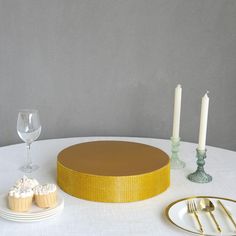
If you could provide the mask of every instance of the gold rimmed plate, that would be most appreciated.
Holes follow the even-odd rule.
[[[223,203],[232,214],[235,219],[236,217],[236,200],[219,197],[209,196],[197,196],[195,197],[183,198],[172,203],[168,205],[165,211],[165,214],[167,218],[172,224],[181,229],[190,233],[209,236],[219,236],[217,235],[226,236],[236,236],[236,230],[234,226],[228,217],[223,210],[218,201],[219,199]],[[211,218],[208,213],[201,211],[199,205],[200,199],[207,198],[211,200],[215,206],[214,214],[220,225],[222,229],[221,233],[218,232]],[[187,206],[187,201],[190,199],[194,199],[197,204],[198,208],[198,213],[199,217],[204,229],[204,233],[202,234],[199,229],[198,225],[197,225],[193,215],[188,213]]]

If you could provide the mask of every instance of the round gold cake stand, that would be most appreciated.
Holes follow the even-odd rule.
[[[146,199],[154,196],[166,190],[170,183],[170,164],[168,155],[160,149],[144,144],[120,141],[96,141],[92,142],[83,143],[71,146],[61,151],[58,156],[57,165],[57,181],[62,190],[73,196],[87,200],[103,202],[131,202]]]

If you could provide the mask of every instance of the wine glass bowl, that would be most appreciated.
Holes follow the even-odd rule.
[[[41,126],[38,112],[39,111],[30,109],[26,109],[24,110],[20,110],[18,114],[17,125],[17,132],[20,138],[26,143],[27,151],[27,161],[25,165],[20,168],[23,172],[30,173],[35,170],[39,168],[37,165],[33,165],[32,162],[31,158],[30,153],[31,144],[40,136],[41,130]]]

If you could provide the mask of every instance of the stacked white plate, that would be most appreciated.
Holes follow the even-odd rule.
[[[11,221],[22,222],[35,222],[44,220],[52,217],[58,214],[63,210],[64,206],[64,200],[59,195],[58,198],[57,205],[53,208],[48,208],[46,209],[40,208],[33,204],[31,208],[28,212],[15,212],[9,209],[6,195],[1,195],[0,198],[0,217]]]

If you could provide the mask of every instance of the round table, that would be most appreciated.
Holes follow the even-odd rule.
[[[64,197],[65,203],[65,207],[62,213],[54,218],[44,221],[35,223],[17,223],[4,220],[0,217],[0,235],[3,236],[15,235],[20,236],[49,236],[54,235],[58,236],[99,235],[115,236],[136,235],[143,235],[147,236],[152,235],[189,235],[170,224],[165,217],[164,212],[166,206],[170,203],[178,199],[191,196],[202,195],[207,195],[231,198],[236,198],[236,192],[233,184],[236,182],[236,174],[235,170],[236,162],[236,152],[208,146],[207,149],[207,156],[205,168],[207,172],[213,176],[213,182],[206,184],[200,184],[191,182],[185,177],[196,169],[196,144],[181,142],[180,151],[181,158],[187,163],[184,169],[171,171],[171,184],[169,189],[163,193],[153,198],[142,201],[130,203],[102,203],[83,200],[70,196],[59,189],[59,194]],[[170,155],[170,141],[157,139],[145,138],[115,137],[81,137],[77,138],[55,139],[38,141],[32,144],[32,153],[33,162],[39,165],[40,169],[32,174],[41,183],[51,182],[56,183],[56,165],[58,153],[63,149],[71,145],[84,142],[100,140],[116,140],[136,142],[147,144],[160,148]],[[25,162],[25,144],[18,144],[0,148],[0,194],[6,194],[15,181],[24,175],[18,168]]]

